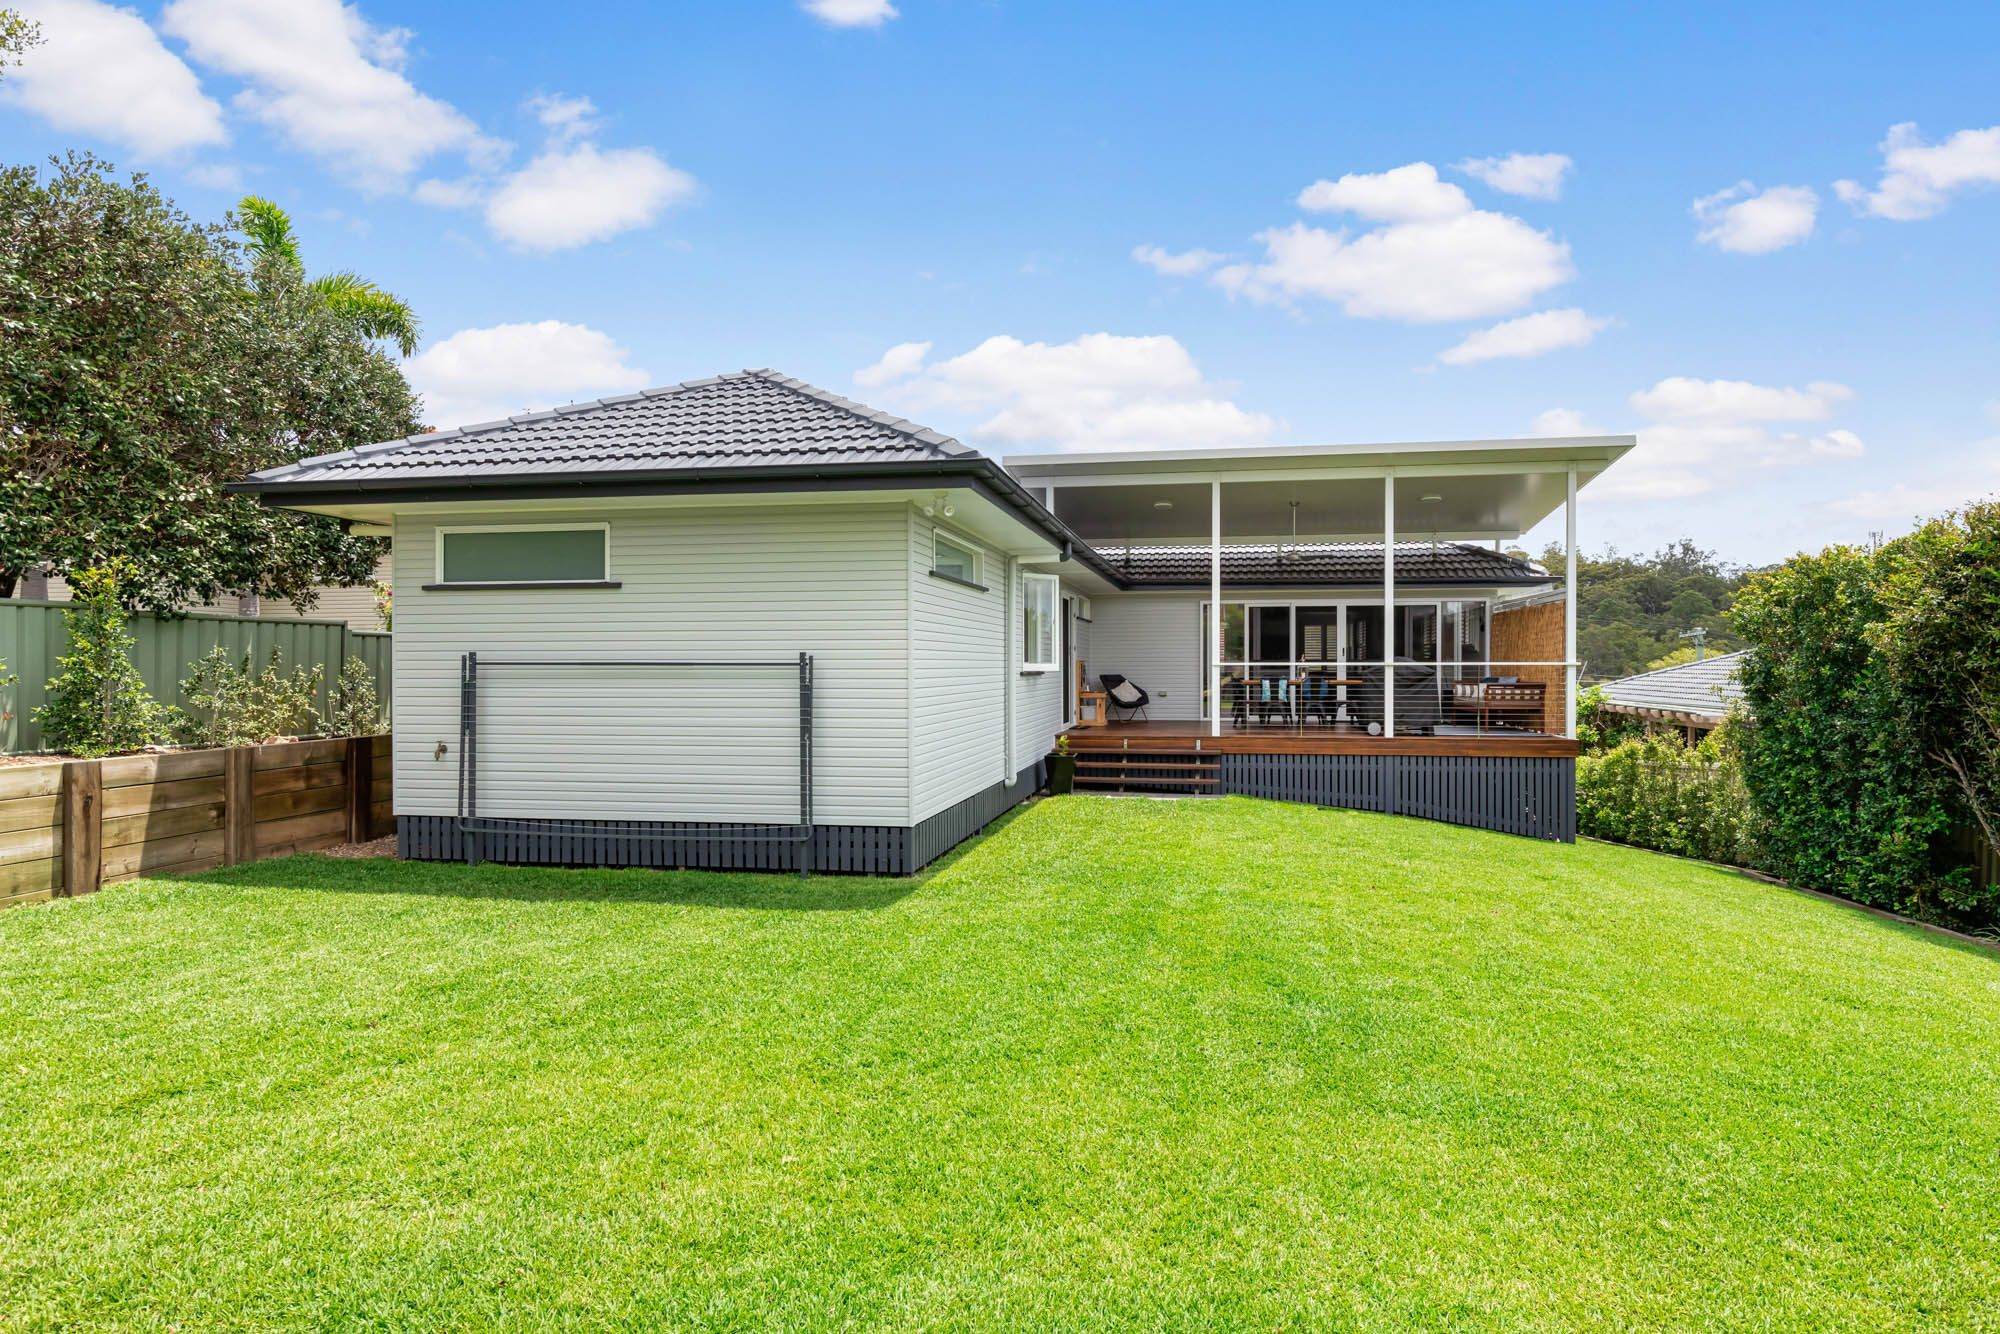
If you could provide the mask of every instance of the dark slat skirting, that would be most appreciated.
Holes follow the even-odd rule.
[[[1574,760],[1553,757],[1227,754],[1220,756],[1224,793],[1422,817],[1454,824],[1572,843],[1577,835]]]
[[[796,871],[796,844],[772,840],[785,832],[782,827],[678,822],[521,820],[500,822],[478,833],[480,860],[512,864],[768,871]],[[911,827],[823,825],[814,829],[811,870],[830,873],[910,874],[942,855],[1040,788],[1042,774],[1040,761],[1023,771],[1014,785],[996,784]],[[463,861],[467,848],[452,816],[402,815],[398,820],[398,855],[413,860]],[[708,836],[684,841],[658,837],[662,832]]]

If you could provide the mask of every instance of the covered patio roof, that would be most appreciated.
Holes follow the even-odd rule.
[[[1211,538],[1211,484],[1221,482],[1224,542],[1344,541],[1381,540],[1384,531],[1383,478],[1395,476],[1395,531],[1400,535],[1450,541],[1513,540],[1561,507],[1572,466],[1580,489],[1634,445],[1634,436],[1618,436],[1354,445],[1271,446],[1199,451],[1106,451],[1008,456],[1003,465],[1075,532],[1093,544],[1207,545]]]

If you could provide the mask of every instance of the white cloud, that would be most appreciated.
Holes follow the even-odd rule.
[[[1499,358],[1528,358],[1561,348],[1581,347],[1591,342],[1597,333],[1615,323],[1610,317],[1591,317],[1579,308],[1566,308],[1539,312],[1510,320],[1470,334],[1459,343],[1439,354],[1438,361],[1451,365],[1461,365]]]
[[[1846,386],[1828,381],[1812,381],[1804,389],[1758,385],[1751,382],[1671,377],[1630,395],[1628,404],[1646,422],[1636,431],[1637,445],[1591,487],[1591,496],[1601,500],[1660,501],[1715,492],[1719,479],[1741,481],[1749,471],[1857,459],[1866,453],[1863,440],[1849,428],[1835,427],[1809,432],[1785,428],[1790,423],[1824,421],[1854,395]],[[1540,413],[1530,429],[1534,436],[1551,436],[1605,433],[1575,410],[1558,408]]]
[[[889,348],[875,364],[855,373],[853,377],[855,383],[865,388],[879,387],[908,377],[920,370],[933,345],[930,341],[901,343]]]
[[[832,27],[878,27],[887,20],[899,17],[899,11],[887,0],[802,0],[801,8]]]
[[[586,96],[569,96],[558,93],[532,97],[524,104],[557,142],[569,142],[595,131],[598,126],[596,105]]]
[[[424,398],[423,416],[433,425],[447,427],[476,424],[538,408],[642,388],[650,382],[646,371],[626,364],[629,354],[608,335],[581,324],[547,320],[461,330],[401,364],[411,384]]]
[[[452,208],[464,208],[477,204],[485,195],[485,184],[474,175],[450,180],[431,178],[418,182],[411,194],[416,201],[433,207]]]
[[[160,14],[164,30],[184,41],[196,62],[242,79],[247,86],[234,99],[234,107],[272,127],[298,148],[321,159],[361,189],[376,193],[399,188],[409,175],[436,154],[455,150],[478,165],[493,165],[506,147],[484,136],[470,119],[447,103],[419,92],[401,72],[411,34],[405,29],[376,29],[338,0],[291,0],[279,7],[262,0],[174,0]]]
[[[1272,418],[1242,409],[1226,397],[1226,390],[1205,378],[1187,350],[1172,336],[1124,336],[1098,332],[1062,344],[1026,343],[1008,336],[993,336],[960,356],[924,365],[929,344],[900,344],[856,377],[858,382],[890,391],[913,415],[935,411],[984,417],[966,433],[985,443],[1069,448],[1218,446],[1266,440],[1278,426]]]
[[[1226,265],[1213,273],[1212,281],[1229,293],[1262,302],[1287,302],[1309,296],[1337,302],[1349,316],[1433,322],[1473,319],[1509,312],[1574,276],[1568,246],[1512,216],[1474,208],[1459,187],[1439,181],[1431,164],[1419,162],[1374,175],[1352,175],[1311,185],[1298,197],[1302,208],[1347,210],[1386,224],[1357,236],[1296,223],[1257,234],[1266,251],[1263,262]]]
[[[30,0],[17,6],[24,17],[39,23],[42,39],[18,68],[9,69],[0,84],[0,99],[30,110],[58,129],[101,137],[126,148],[141,158],[160,158],[227,142],[221,106],[203,92],[193,71],[164,46],[145,20],[132,10],[90,0]]]
[[[1768,253],[1806,240],[1814,230],[1819,199],[1814,190],[1800,186],[1774,186],[1759,193],[1751,182],[1747,181],[1693,201],[1692,214],[1701,225],[1696,239],[1727,251],[1748,254]]]
[[[1878,523],[1888,530],[1914,526],[1975,501],[2000,495],[2000,437],[1975,442],[1947,466],[1919,480],[1901,480],[1886,488],[1864,490],[1819,506],[1825,514],[1837,518]]]
[[[1139,245],[1131,253],[1132,259],[1149,266],[1163,276],[1185,277],[1204,272],[1228,257],[1223,254],[1198,248],[1176,253],[1155,245]]]
[[[1879,146],[1884,158],[1882,176],[1873,192],[1851,179],[1835,182],[1836,194],[1859,211],[1894,220],[1906,221],[1927,218],[1944,210],[1954,193],[1978,187],[2000,185],[2000,125],[1981,130],[1960,130],[1939,144],[1925,144],[1914,122],[1894,125]]]
[[[1812,433],[1783,429],[1773,423],[1822,422],[1854,394],[1847,386],[1827,381],[1813,381],[1804,389],[1764,386],[1748,382],[1671,377],[1629,396],[1632,409],[1651,423],[1639,429],[1637,447],[1606,475],[1605,484],[1594,493],[1611,498],[1663,498],[1700,494],[1714,489],[1717,470],[1733,476],[1747,469],[1790,466],[1862,457],[1866,449],[1861,437],[1846,427]]]
[[[1379,173],[1351,173],[1331,182],[1323,179],[1304,189],[1297,198],[1298,206],[1311,211],[1350,212],[1377,222],[1405,222],[1453,218],[1472,211],[1472,203],[1459,186],[1441,181],[1433,165],[1420,161]]]
[[[1854,392],[1844,385],[1826,381],[1813,381],[1804,389],[1766,387],[1743,381],[1701,380],[1688,377],[1670,377],[1630,396],[1631,407],[1653,420],[1684,422],[1797,421],[1823,420],[1832,414],[1834,405],[1852,398]]]
[[[1534,437],[1570,437],[1608,434],[1602,428],[1590,422],[1586,414],[1574,409],[1552,408],[1538,414],[1531,423],[1529,434]]]
[[[692,198],[698,188],[692,175],[670,166],[651,148],[602,149],[588,142],[552,147],[504,180],[486,203],[485,218],[490,230],[509,243],[527,250],[553,251],[580,246],[651,224],[664,209]]]
[[[1565,176],[1574,165],[1572,159],[1562,153],[1526,154],[1517,152],[1506,156],[1463,160],[1455,164],[1456,169],[1499,191],[1528,198],[1554,200],[1559,198]]]
[[[192,166],[183,173],[189,182],[200,187],[236,194],[243,189],[244,173],[240,167],[226,163],[211,163]]]

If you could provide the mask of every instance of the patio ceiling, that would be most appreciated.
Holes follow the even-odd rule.
[[[1632,436],[1564,439],[1371,446],[1285,447],[1213,452],[1107,452],[1008,457],[1004,464],[1030,491],[1050,490],[1056,515],[1086,540],[1095,543],[1206,544],[1211,538],[1210,484],[1221,481],[1225,542],[1290,541],[1296,501],[1296,534],[1301,541],[1380,541],[1383,527],[1383,477],[1396,475],[1395,527],[1399,535],[1454,540],[1515,539],[1562,506],[1568,467],[1576,466],[1580,488],[1632,446]]]

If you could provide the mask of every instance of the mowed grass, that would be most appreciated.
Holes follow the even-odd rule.
[[[1701,865],[1605,845],[1555,846],[1419,822],[1235,799],[1173,803],[1077,797],[1043,801],[917,881],[513,869],[294,858],[0,913],[0,1328],[1685,1330],[2000,1329],[2000,957]]]

